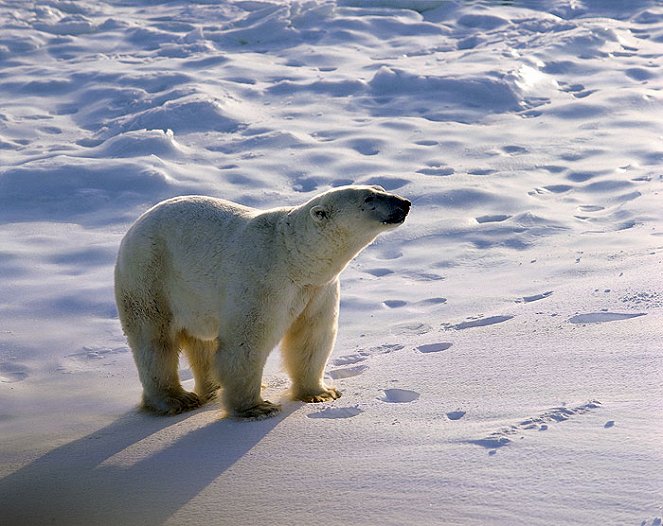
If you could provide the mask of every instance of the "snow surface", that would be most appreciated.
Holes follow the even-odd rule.
[[[0,5],[0,523],[4,525],[256,525],[660,525],[663,517],[663,212],[663,7],[656,0],[520,0],[502,1],[418,0],[185,1],[131,0],[4,0]],[[205,193],[260,207],[302,202],[318,191],[352,182],[378,183],[409,198],[415,204],[406,224],[369,247],[345,270],[339,339],[327,371],[344,396],[330,404],[306,405],[285,400],[288,383],[275,352],[265,373],[266,397],[285,402],[283,415],[258,423],[221,419],[214,404],[175,418],[158,418],[136,411],[141,387],[115,313],[111,273],[119,240],[134,219],[158,200],[180,194]],[[183,363],[182,376],[191,387],[191,373]]]

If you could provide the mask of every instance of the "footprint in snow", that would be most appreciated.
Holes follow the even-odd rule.
[[[491,169],[475,168],[467,171],[468,175],[482,176],[491,175],[497,172],[496,171],[496,170]]]
[[[625,320],[646,315],[646,313],[625,313],[603,312],[599,312],[597,313],[592,313],[578,314],[571,317],[568,321],[574,324],[585,324],[600,323]]]
[[[393,388],[391,389],[384,389],[383,392],[384,394],[380,397],[378,397],[379,400],[390,403],[409,403],[417,400],[420,396],[419,392],[403,389]]]
[[[600,401],[596,400],[592,400],[575,406],[569,406],[565,405],[553,408],[536,416],[526,419],[514,425],[503,428],[480,439],[476,439],[468,440],[467,443],[481,446],[490,450],[489,454],[494,455],[496,450],[512,443],[514,438],[524,438],[526,431],[544,431],[548,430],[550,425],[561,423],[594,410],[599,409],[602,405]],[[607,424],[603,427],[608,427]]]
[[[482,439],[470,440],[469,439],[468,443],[476,445],[483,447],[487,449],[494,450],[505,446],[511,443],[511,440],[505,436],[496,435],[494,436],[490,436]],[[495,454],[492,450],[489,454]]]
[[[378,259],[385,260],[392,260],[400,258],[404,254],[400,250],[392,248],[386,248],[378,255]]]
[[[386,268],[376,268],[374,269],[366,269],[365,272],[376,277],[380,277],[394,273],[394,271],[390,269]]]
[[[642,291],[642,292],[629,293],[621,297],[620,299],[622,303],[629,304],[633,306],[658,308],[663,307],[663,292]]]
[[[386,354],[403,349],[405,345],[399,344],[385,344],[377,346],[365,350],[361,350],[349,355],[344,355],[334,359],[331,363],[335,366],[341,366],[354,364],[362,362],[366,360],[373,355]]]
[[[516,303],[528,303],[541,300],[546,298],[552,295],[554,291],[549,291],[542,293],[529,296],[522,297],[515,300]]]
[[[424,353],[434,353],[444,351],[450,348],[454,344],[447,342],[437,343],[427,344],[421,345],[416,348],[419,352]]]
[[[329,377],[335,380],[339,379],[348,378],[360,375],[369,368],[367,365],[357,365],[357,366],[339,369],[335,369],[328,372]]]
[[[0,383],[12,383],[19,382],[25,380],[28,376],[28,369],[22,365],[9,362],[0,363]]]
[[[515,145],[509,145],[502,148],[502,151],[507,154],[516,155],[523,154],[528,152],[527,148],[521,146]]]
[[[314,419],[341,419],[350,418],[358,415],[363,412],[358,406],[351,406],[349,407],[330,407],[314,413],[308,414],[307,417]]]
[[[503,315],[499,316],[493,316],[484,318],[472,319],[453,325],[446,326],[457,330],[461,330],[478,327],[487,326],[497,324],[505,322],[515,317],[511,315]]]
[[[424,300],[417,302],[418,305],[428,306],[433,305],[438,305],[447,303],[447,298],[441,297],[431,297],[433,298],[428,298]]]
[[[453,168],[446,166],[431,166],[417,170],[417,173],[424,175],[433,176],[448,176],[452,175],[456,172]]]
[[[511,218],[511,215],[499,214],[494,215],[490,215],[475,217],[475,221],[480,224],[488,223],[501,222],[505,221]]]
[[[453,411],[446,413],[447,418],[450,420],[454,421],[459,420],[465,416],[466,412],[461,410],[455,410],[457,411]]]
[[[413,335],[421,335],[426,334],[432,330],[431,326],[425,323],[415,322],[407,322],[405,323],[399,324],[394,327],[394,334],[405,334],[409,336]]]
[[[341,356],[337,358],[332,361],[332,365],[336,366],[340,366],[349,365],[361,362],[367,360],[368,355],[363,353],[358,353],[347,355]]]

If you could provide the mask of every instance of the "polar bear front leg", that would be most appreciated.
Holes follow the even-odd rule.
[[[213,361],[214,372],[222,387],[221,396],[223,406],[231,416],[240,418],[261,419],[273,416],[280,411],[281,406],[263,399],[261,393],[262,374],[268,355],[274,345],[270,338],[258,337],[247,337],[247,331],[239,331],[234,335],[226,335],[221,339]]]
[[[287,331],[281,343],[281,347],[284,363],[293,383],[291,391],[293,398],[307,402],[324,402],[339,398],[342,394],[336,389],[325,385],[323,378],[325,368],[335,342],[337,330],[339,306],[339,284],[338,280],[318,290],[302,313]]]

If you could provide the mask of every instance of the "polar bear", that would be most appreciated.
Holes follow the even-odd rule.
[[[175,414],[198,407],[214,397],[220,386],[223,406],[231,416],[260,419],[278,413],[280,406],[261,398],[261,382],[264,365],[271,350],[280,342],[284,364],[292,382],[291,397],[307,402],[319,402],[337,399],[341,393],[323,382],[323,373],[336,338],[339,307],[339,274],[350,261],[379,234],[403,224],[412,203],[377,186],[352,185],[323,192],[300,206],[260,210],[206,196],[181,196],[161,202],[142,215],[129,230],[121,242],[115,268],[115,294],[120,320],[133,354],[143,388],[143,407],[160,414]],[[179,350],[183,350],[191,366],[195,382],[194,393],[183,390],[178,375]]]

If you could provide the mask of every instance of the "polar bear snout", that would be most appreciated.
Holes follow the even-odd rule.
[[[406,217],[408,214],[412,203],[408,200],[399,196],[392,195],[388,197],[388,215],[383,221],[384,224],[391,225],[398,225],[404,222]]]

